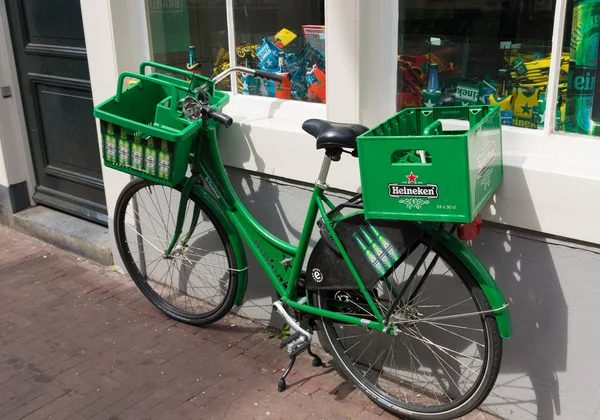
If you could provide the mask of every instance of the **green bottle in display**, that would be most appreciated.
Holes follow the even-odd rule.
[[[375,242],[371,236],[367,233],[365,229],[361,225],[360,231],[367,244],[371,249],[374,253],[378,260],[382,263],[383,267],[387,270],[392,267],[392,263],[389,258],[380,245]]]
[[[389,258],[393,263],[397,262],[400,257],[399,253],[395,246],[376,228],[369,222],[367,222],[372,233],[375,237]]]
[[[383,276],[386,271],[381,263],[374,254],[366,245],[360,238],[357,233],[353,233],[353,238],[357,244],[358,244],[362,251],[365,256],[370,263],[372,267],[379,276]]]
[[[114,128],[112,124],[108,123],[107,127],[107,131],[105,137],[105,159],[109,162],[113,163],[117,163],[117,142],[114,133]]]
[[[149,136],[145,151],[144,168],[144,172],[148,173],[149,175],[156,176],[156,170],[157,154],[154,143],[154,138]]]
[[[161,148],[158,155],[158,177],[162,179],[168,180],[170,176],[171,168],[171,157],[168,151],[168,143],[166,140],[162,140]]]
[[[131,148],[131,167],[136,170],[142,171],[144,166],[143,153],[143,148],[140,137],[138,135],[134,136],[134,141]]]
[[[118,161],[119,165],[125,166],[129,166],[130,162],[130,146],[131,146],[126,133],[122,127],[121,132],[118,144],[118,148],[119,152]]]

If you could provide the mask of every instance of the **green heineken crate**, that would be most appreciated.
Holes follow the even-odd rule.
[[[211,120],[190,121],[183,117],[177,106],[178,102],[196,87],[201,86],[211,97],[211,106],[220,110],[229,101],[226,93],[215,90],[213,81],[191,72],[157,63],[143,62],[140,67],[140,73],[124,72],[119,76],[117,94],[94,108],[94,116],[99,118],[103,145],[103,158],[105,166],[168,186],[175,186],[184,179],[187,170],[192,144],[201,126],[219,124]],[[160,73],[144,74],[146,66],[157,68],[187,77],[183,79]],[[125,78],[134,79],[134,83],[126,89],[122,89]]]
[[[469,223],[476,217],[501,182],[503,175],[500,110],[498,105],[423,108],[407,108],[357,138],[357,142],[364,208],[366,218]],[[442,120],[465,120],[470,124],[468,129],[449,131],[443,131]]]

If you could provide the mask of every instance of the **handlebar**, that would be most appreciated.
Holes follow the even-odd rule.
[[[209,106],[210,97],[200,86],[193,90],[196,94],[196,99],[189,96],[179,101],[181,106],[185,108],[184,112],[191,121],[201,118],[210,118],[222,124],[227,128],[233,123],[233,119],[229,116]],[[226,78],[231,72],[241,72],[250,74],[260,78],[275,81],[281,83],[283,80],[283,75],[248,68],[239,66],[228,69],[219,74],[212,79],[215,84]],[[144,70],[144,63],[140,69]]]
[[[258,70],[251,69],[246,67],[238,66],[227,69],[213,78],[213,80],[216,84],[226,78],[230,73],[235,72],[239,72],[251,74],[251,75],[280,83],[283,81],[283,76],[279,74]]]
[[[227,128],[229,128],[233,122],[233,118],[212,108],[208,108],[207,111],[207,117],[211,118],[223,125]]]

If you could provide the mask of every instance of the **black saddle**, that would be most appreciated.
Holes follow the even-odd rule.
[[[302,127],[304,131],[317,138],[316,149],[326,149],[331,151],[338,150],[345,148],[357,149],[356,138],[360,135],[368,131],[368,127],[358,124],[336,123],[317,119],[309,119],[303,123]]]

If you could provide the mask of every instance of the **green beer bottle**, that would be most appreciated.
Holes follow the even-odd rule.
[[[108,123],[107,127],[107,131],[105,137],[105,157],[106,161],[113,163],[117,163],[117,142],[114,133],[114,128],[112,124]]]
[[[121,132],[118,144],[119,153],[118,160],[119,165],[125,166],[129,166],[130,162],[130,143],[127,136],[125,130],[121,127]]]
[[[143,148],[140,137],[136,135],[134,137],[134,141],[132,145],[131,152],[131,167],[136,170],[142,171],[144,162],[143,161]]]
[[[394,245],[377,229],[368,221],[367,222],[372,233],[375,237],[393,264],[399,260],[400,256],[398,251]]]
[[[162,179],[169,180],[170,175],[171,171],[171,156],[168,151],[168,143],[166,140],[162,140],[161,149],[158,155],[158,177]]]
[[[372,267],[378,275],[380,277],[384,275],[386,271],[381,263],[374,254],[366,245],[360,238],[357,233],[353,233],[353,238],[357,244],[358,244],[362,251],[365,256],[370,263]]]
[[[382,264],[386,271],[393,266],[388,256],[381,247],[381,246],[376,243],[371,236],[367,233],[365,229],[361,225],[360,231],[367,244],[375,254],[377,258]]]
[[[592,112],[596,82],[597,51],[599,43],[598,30],[598,19],[600,19],[600,0],[574,0],[571,36],[570,41],[570,52],[566,108],[566,114],[564,120],[564,131],[585,134],[594,134],[597,125],[592,118]]]
[[[156,176],[157,152],[155,148],[154,141],[154,137],[149,137],[147,144],[145,148],[144,171],[150,175]]]

